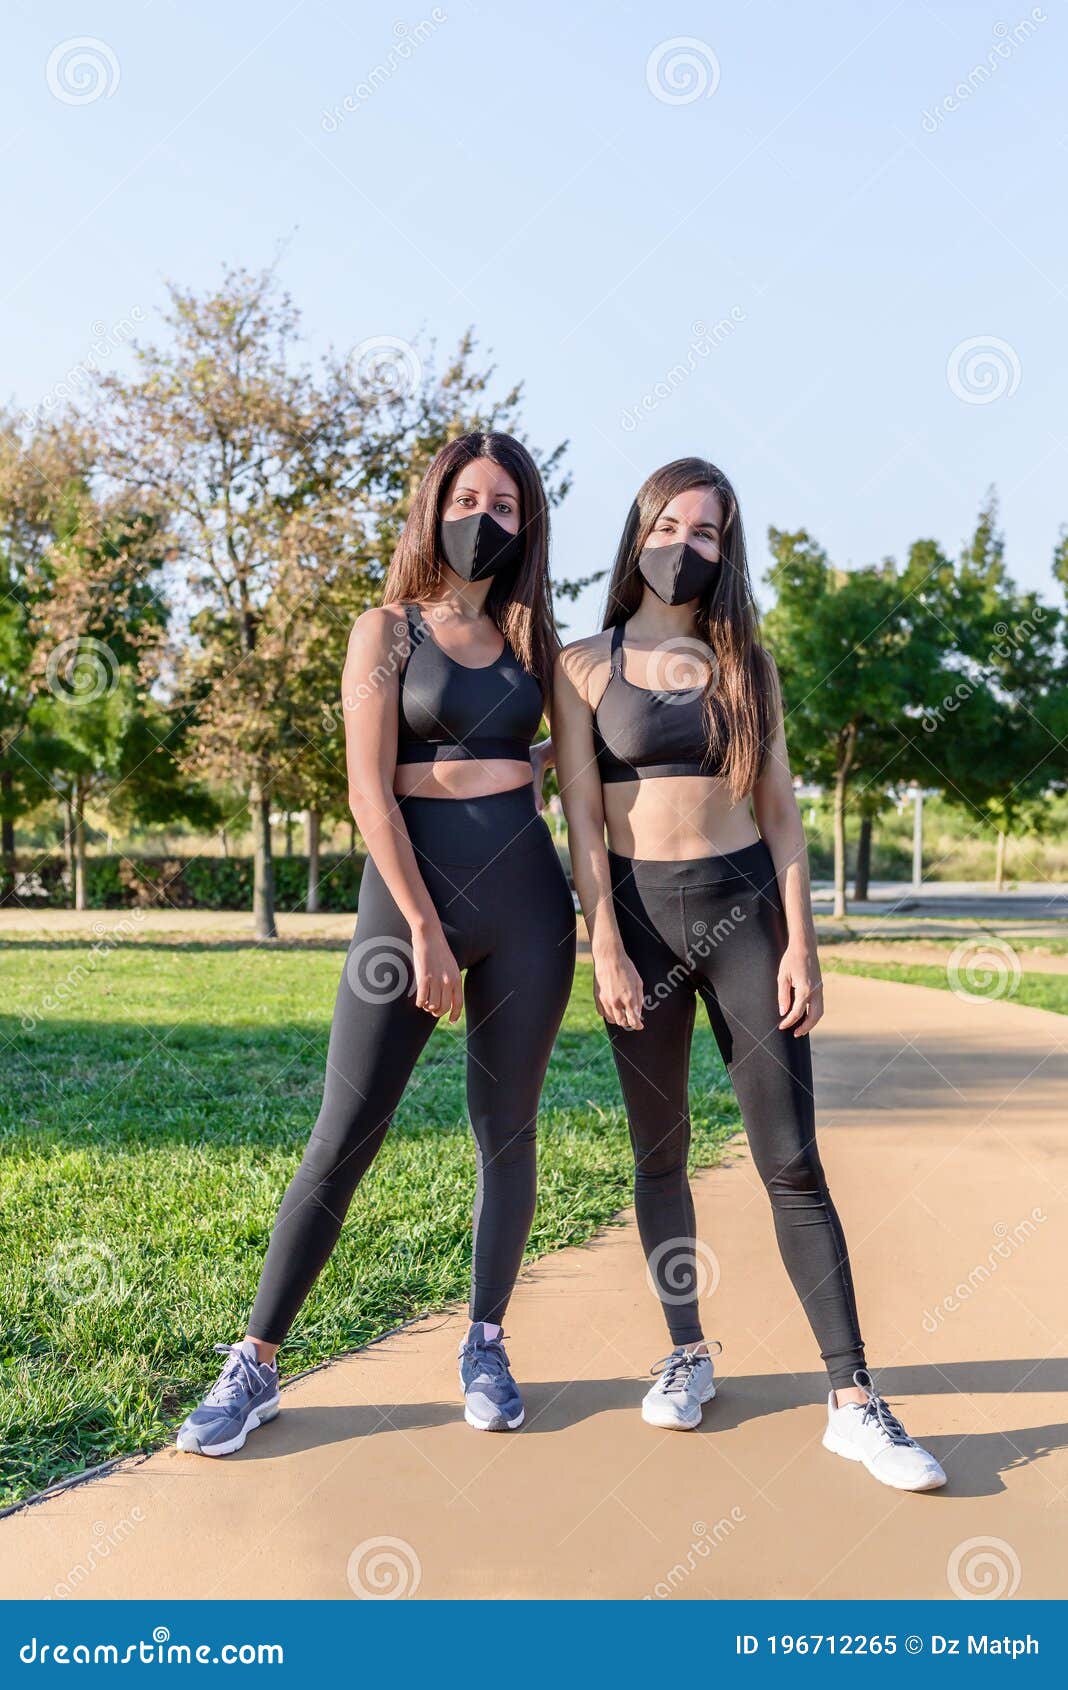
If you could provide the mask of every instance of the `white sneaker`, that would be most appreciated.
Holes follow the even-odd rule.
[[[693,1430],[701,1423],[703,1405],[714,1398],[716,1393],[713,1364],[709,1355],[677,1347],[670,1356],[655,1364],[651,1371],[658,1378],[643,1400],[642,1417],[646,1423],[663,1429]]]
[[[830,1392],[828,1403],[828,1424],[822,1440],[824,1448],[851,1461],[862,1462],[876,1480],[898,1490],[924,1492],[942,1487],[947,1481],[946,1474],[937,1460],[910,1437],[883,1399],[875,1393],[870,1376],[859,1370],[854,1381],[869,1394],[867,1403],[836,1406],[835,1391]]]

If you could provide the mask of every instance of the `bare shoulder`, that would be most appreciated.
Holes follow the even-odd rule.
[[[399,671],[408,652],[409,633],[403,607],[394,603],[368,609],[357,617],[351,629],[348,645],[348,662],[357,672],[374,671],[384,668],[390,672]]]
[[[558,670],[588,702],[592,694],[603,689],[603,679],[611,660],[611,629],[602,631],[571,643],[563,648],[557,659]]]
[[[392,646],[407,635],[407,624],[403,605],[387,604],[370,608],[359,615],[354,622],[350,636],[351,643],[365,649],[381,650]]]

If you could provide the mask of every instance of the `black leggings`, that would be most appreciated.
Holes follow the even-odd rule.
[[[467,800],[404,798],[398,802],[423,878],[465,980],[468,1106],[476,1144],[477,1186],[474,1209],[471,1319],[500,1322],[517,1276],[534,1212],[536,1188],[536,1121],[542,1083],[575,971],[574,905],[549,830],[536,812],[531,785],[508,792]],[[354,1191],[381,1146],[419,1055],[437,1024],[433,1015],[417,1007],[412,992],[410,929],[370,859],[361,882],[357,925],[340,983],[331,1031],[322,1106],[313,1133],[277,1216],[248,1330],[264,1342],[280,1344],[335,1244]]]
[[[686,1345],[702,1339],[697,1300],[706,1264],[698,1265],[693,1204],[687,1174],[690,1127],[688,1096],[689,1060],[697,997],[702,999],[738,1099],[753,1158],[771,1200],[781,1256],[806,1312],[834,1387],[849,1387],[864,1357],[846,1245],[816,1147],[809,1039],[778,1030],[777,972],[788,937],[770,852],[762,841],[734,853],[680,862],[630,860],[609,852],[616,914],[624,948],[642,979],[645,1001],[641,1032],[607,1026],[627,1109],[636,1163],[636,1208],[640,1235],[673,1342]]]

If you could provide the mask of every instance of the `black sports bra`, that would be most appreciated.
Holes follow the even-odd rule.
[[[475,759],[527,761],[543,712],[542,691],[536,679],[521,665],[506,640],[502,654],[490,665],[473,668],[453,660],[434,640],[417,606],[404,606],[410,645],[400,678],[397,764]]]
[[[670,776],[714,776],[722,772],[722,759],[710,747],[704,704],[704,688],[661,691],[636,686],[627,681],[623,673],[624,624],[616,624],[612,633],[610,677],[594,713],[594,740],[597,765],[603,784]]]

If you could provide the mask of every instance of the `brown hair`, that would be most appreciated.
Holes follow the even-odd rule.
[[[502,632],[521,664],[540,682],[544,699],[550,696],[553,664],[559,645],[553,614],[548,568],[549,524],[548,508],[540,473],[528,450],[510,434],[472,432],[447,443],[433,458],[414,496],[408,518],[393,555],[384,586],[384,602],[412,603],[432,597],[442,578],[444,564],[439,545],[440,520],[447,490],[458,470],[483,457],[504,469],[516,482],[520,497],[520,535],[524,543],[521,565],[493,579],[485,604],[486,612]]]
[[[710,747],[720,764],[732,798],[738,802],[750,792],[758,779],[777,716],[777,690],[771,658],[760,643],[759,620],[749,573],[743,528],[737,496],[727,476],[709,461],[685,457],[654,471],[641,486],[628,514],[614,561],[603,626],[607,628],[625,622],[640,604],[645,585],[637,561],[665,507],[680,493],[704,487],[718,494],[724,510],[718,571],[696,610],[698,634],[711,649],[714,661],[704,700]]]

